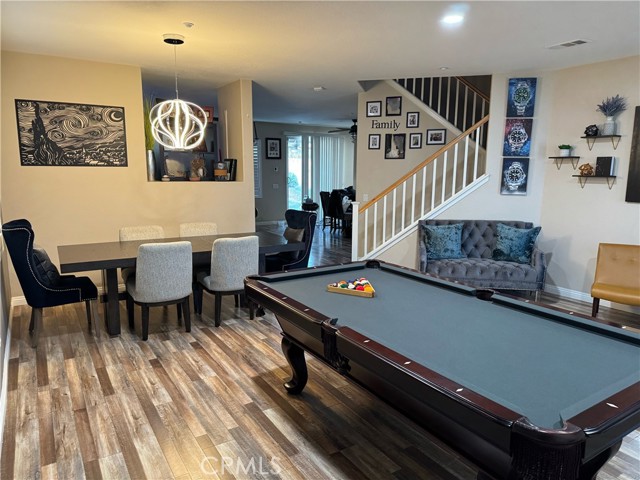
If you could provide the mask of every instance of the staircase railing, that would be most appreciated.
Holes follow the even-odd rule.
[[[476,139],[484,136],[489,114],[451,141],[369,201],[360,206],[358,202],[353,202],[352,223],[352,261],[373,257],[390,242],[404,235],[414,227],[418,221],[456,195],[484,174],[486,165],[485,150],[478,145]]]
[[[461,131],[464,131],[482,119],[489,111],[489,98],[462,77],[434,77],[430,78],[415,78],[395,79],[396,82]],[[486,149],[486,130],[479,140],[482,147]]]

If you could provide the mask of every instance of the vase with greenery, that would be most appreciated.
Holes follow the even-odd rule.
[[[601,130],[600,135],[616,135],[616,129],[615,116],[625,110],[627,106],[624,98],[619,95],[612,97],[608,97],[599,104],[597,106],[597,111],[603,114],[606,118]]]
[[[564,157],[568,157],[571,156],[571,151],[573,147],[571,145],[565,144],[560,144],[562,145],[558,145],[558,147],[560,151],[560,156]]]
[[[143,108],[145,139],[147,173],[148,181],[156,181],[155,174],[156,166],[154,150],[155,142],[152,132],[150,116],[150,112],[153,105],[152,99],[148,97],[145,97],[143,103]]]

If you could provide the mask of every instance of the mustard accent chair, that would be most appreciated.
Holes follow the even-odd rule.
[[[640,245],[635,245],[600,243],[598,252],[594,282],[591,289],[591,296],[593,297],[592,316],[597,316],[600,299],[628,305],[640,306]]]

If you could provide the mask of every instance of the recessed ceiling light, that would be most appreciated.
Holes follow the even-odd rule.
[[[441,22],[447,25],[456,25],[461,24],[464,20],[464,16],[461,14],[448,14],[441,19]]]
[[[322,86],[314,86],[312,91],[319,92],[326,90],[326,88]]]
[[[446,66],[442,66],[438,68],[440,69],[438,70],[444,71],[449,69],[450,68]]]

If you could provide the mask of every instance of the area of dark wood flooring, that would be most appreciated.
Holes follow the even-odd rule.
[[[121,304],[122,336],[112,339],[106,334],[102,317],[89,329],[82,304],[46,309],[38,349],[30,348],[28,330],[30,307],[20,306],[13,308],[6,415],[0,463],[0,479],[127,479],[266,478],[303,479],[475,479],[476,468],[405,416],[313,358],[309,359],[309,383],[301,396],[286,395],[282,384],[291,373],[280,349],[280,329],[272,314],[250,321],[246,310],[234,306],[232,296],[223,299],[222,327],[213,327],[213,299],[205,294],[203,316],[193,315],[191,334],[176,323],[175,309],[152,308],[149,342],[140,342],[140,315],[136,311],[136,331],[129,331]],[[640,478],[640,431],[627,436],[619,453],[598,476],[599,480]],[[327,230],[318,229],[310,264],[317,265],[349,261],[350,239]],[[602,317],[633,323],[638,319],[603,307]],[[557,299],[554,304],[588,312],[589,305]]]

